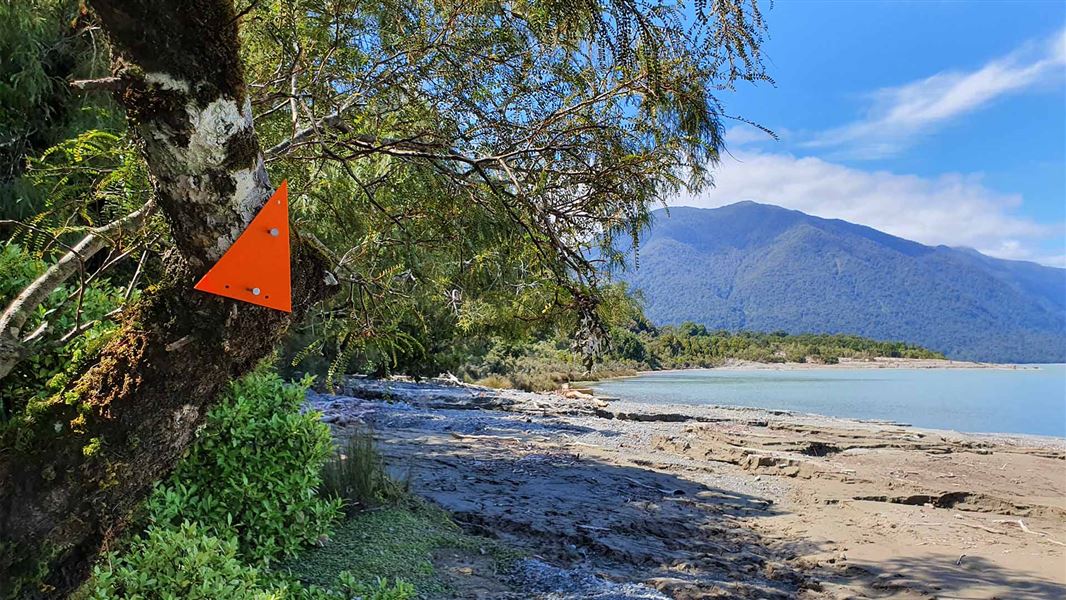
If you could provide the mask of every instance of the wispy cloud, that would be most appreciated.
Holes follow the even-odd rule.
[[[754,126],[746,124],[729,127],[725,133],[726,148],[730,148],[764,142],[771,142],[775,141],[773,135]],[[788,131],[778,130],[773,133],[780,138],[786,137]]]
[[[1019,195],[999,193],[983,185],[979,174],[946,174],[931,178],[857,169],[811,157],[800,158],[787,154],[734,151],[731,157],[724,157],[715,173],[715,188],[696,196],[682,195],[670,204],[705,207],[716,207],[744,200],[775,204],[826,218],[838,218],[872,227],[894,235],[932,245],[967,246],[993,256],[1034,261],[1057,266],[1066,266],[1066,224],[1046,225],[1015,214],[1023,199]]]
[[[964,114],[975,111],[1001,97],[1043,84],[1061,81],[1066,71],[1066,30],[1062,30],[1051,39],[1039,44],[1028,44],[1006,56],[992,61],[972,72],[957,71],[943,72],[899,86],[881,89],[871,94],[872,101],[866,117],[816,135],[803,145],[816,148],[835,149],[850,158],[863,159],[882,158],[897,153],[918,138]]]

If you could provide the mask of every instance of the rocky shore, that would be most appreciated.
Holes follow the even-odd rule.
[[[525,553],[509,573],[495,573],[476,556],[440,557],[455,598],[621,599],[642,598],[1066,598],[1066,440],[1021,436],[980,436],[919,429],[895,423],[866,422],[764,410],[640,404],[596,398],[580,392],[535,394],[458,385],[350,379],[339,395],[309,393],[308,405],[322,412],[339,438],[354,427],[372,426],[392,470],[409,476],[413,491],[448,510],[467,530],[495,538]]]

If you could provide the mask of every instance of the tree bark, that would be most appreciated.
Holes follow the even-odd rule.
[[[0,598],[56,598],[65,596],[86,578],[92,559],[121,533],[132,509],[145,497],[153,482],[170,470],[190,442],[205,413],[228,381],[246,372],[271,353],[288,324],[329,293],[324,260],[311,247],[296,240],[293,249],[293,315],[192,291],[192,284],[229,248],[272,193],[255,133],[238,54],[237,21],[231,0],[93,0],[91,4],[112,42],[114,75],[123,81],[115,93],[126,109],[129,123],[141,141],[161,212],[170,226],[177,251],[167,258],[167,276],[122,316],[122,326],[94,363],[65,394],[32,406],[0,434]]]

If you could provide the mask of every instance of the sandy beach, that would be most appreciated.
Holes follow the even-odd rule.
[[[977,362],[942,359],[929,359],[878,357],[867,359],[840,358],[838,362],[833,364],[817,363],[813,362],[805,363],[788,362],[782,363],[771,363],[734,359],[728,359],[714,370],[761,371],[765,370],[778,371],[839,370],[856,369],[1000,369],[1011,370],[1040,368],[1034,365]],[[677,369],[675,370],[640,371],[637,374],[686,371],[694,369]]]
[[[966,434],[778,411],[606,401],[573,390],[567,394],[535,394],[462,386],[353,379],[339,395],[310,394],[309,405],[321,411],[339,438],[353,427],[371,425],[392,468],[410,474],[413,491],[448,510],[467,529],[505,542],[529,555],[510,573],[493,573],[476,555],[442,557],[439,566],[460,598],[805,598],[1066,598],[1066,439],[1031,436]]]

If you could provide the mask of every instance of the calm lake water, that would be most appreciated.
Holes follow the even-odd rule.
[[[697,370],[655,373],[632,378],[600,382],[594,386],[601,394],[650,403],[709,404],[777,409],[851,418],[892,420],[922,427],[972,432],[1023,433],[1066,437],[1066,365],[1042,365],[1035,369],[1002,370],[996,369],[835,369],[792,371]]]

